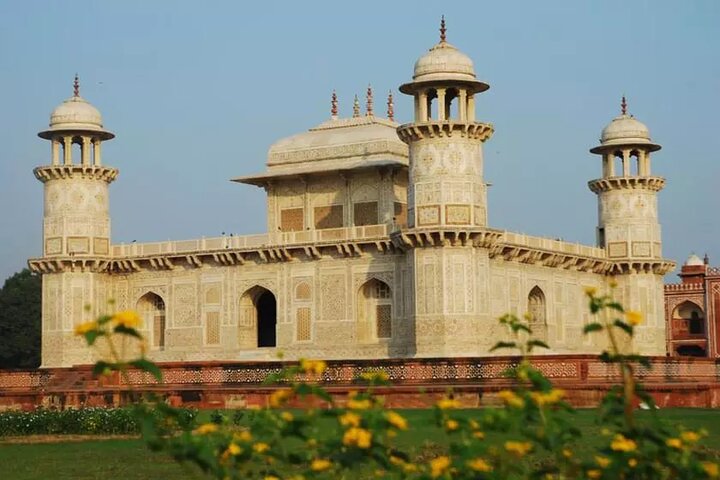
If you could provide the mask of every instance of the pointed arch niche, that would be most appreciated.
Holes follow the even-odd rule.
[[[276,346],[277,304],[275,295],[269,290],[260,286],[254,286],[248,290],[241,296],[239,305],[238,340],[240,348],[249,349]]]
[[[545,295],[542,290],[536,285],[530,292],[528,296],[528,304],[527,311],[530,317],[529,325],[533,332],[533,337],[546,342],[548,337],[547,328],[546,309],[547,311]]]
[[[161,349],[165,347],[166,317],[166,308],[164,300],[158,295],[152,292],[148,292],[141,297],[137,302],[136,309],[140,316],[146,324],[150,334],[150,343],[152,347]]]
[[[365,343],[375,341],[379,339],[389,339],[392,335],[392,293],[390,287],[385,283],[377,279],[373,278],[364,283],[359,289],[357,293],[357,338],[360,343]]]

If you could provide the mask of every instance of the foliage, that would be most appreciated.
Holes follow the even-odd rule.
[[[546,344],[533,338],[527,321],[508,314],[499,320],[509,329],[512,340],[499,343],[493,348],[518,350],[521,360],[506,372],[514,387],[497,393],[505,408],[486,409],[470,417],[458,414],[459,402],[449,395],[437,402],[434,410],[436,424],[446,432],[450,440],[448,451],[433,451],[414,459],[394,441],[399,432],[413,428],[401,414],[384,407],[382,398],[374,394],[375,387],[389,384],[385,372],[369,372],[361,376],[364,386],[337,401],[317,382],[325,369],[324,361],[304,360],[269,378],[267,382],[284,385],[270,396],[268,408],[255,411],[245,426],[238,426],[218,413],[211,422],[193,427],[178,422],[178,410],[151,399],[136,410],[144,437],[152,449],[168,452],[177,460],[192,463],[218,479],[343,478],[361,469],[375,473],[376,477],[396,479],[699,479],[720,477],[718,466],[699,445],[706,432],[663,426],[653,414],[649,421],[638,421],[634,408],[640,400],[652,408],[654,404],[634,376],[636,366],[646,361],[623,346],[631,345],[636,326],[643,322],[640,313],[627,311],[609,295],[597,295],[597,290],[589,287],[586,292],[595,321],[585,327],[586,334],[605,335],[609,346],[600,359],[617,366],[623,383],[609,392],[603,401],[599,421],[604,425],[600,446],[587,453],[581,448],[588,443],[573,421],[574,409],[563,400],[566,393],[558,389],[532,363],[529,355]],[[114,353],[113,338],[118,335],[141,338],[134,328],[139,320],[128,311],[79,326],[77,333],[85,336],[90,345],[103,336]],[[125,360],[114,354],[110,360],[98,363],[97,372],[141,368],[159,377],[161,371],[145,358]],[[323,402],[328,408],[307,408],[299,412],[286,408],[295,399],[312,399],[314,403]],[[489,432],[507,435],[501,442],[486,441]]]
[[[0,369],[17,368],[37,368],[40,364],[41,302],[41,281],[40,276],[33,273],[27,268],[8,278],[0,290]]]
[[[18,411],[10,411],[0,412],[0,437],[7,436],[34,435],[45,434],[53,435],[58,434],[132,434],[140,432],[140,425],[134,408],[109,408],[88,407],[80,409],[54,410],[40,408],[30,412]],[[189,425],[198,413],[194,409],[178,409],[185,419],[185,423]],[[157,421],[163,420],[158,417]]]

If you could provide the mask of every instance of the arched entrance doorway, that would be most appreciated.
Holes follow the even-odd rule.
[[[238,339],[240,348],[248,349],[262,347],[275,347],[277,343],[276,331],[277,321],[277,303],[274,294],[266,288],[255,286],[246,291],[241,297],[239,308],[240,317],[238,323]]]
[[[166,312],[165,303],[160,296],[152,292],[148,292],[139,299],[136,305],[136,309],[150,331],[151,345],[156,348],[164,348],[165,344],[166,316]]]
[[[257,347],[276,347],[276,337],[277,309],[275,296],[269,291],[265,290],[258,298],[256,302],[257,318]]]

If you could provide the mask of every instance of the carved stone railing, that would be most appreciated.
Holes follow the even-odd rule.
[[[666,292],[678,292],[699,291],[703,291],[703,283],[681,283],[679,284],[665,284],[664,288]]]

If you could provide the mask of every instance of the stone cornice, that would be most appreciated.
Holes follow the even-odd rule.
[[[36,258],[28,260],[28,267],[34,272],[44,274],[52,273],[75,272],[81,272],[100,273],[107,272],[110,265],[110,259],[69,257],[55,257],[51,258]]]
[[[458,136],[462,138],[468,138],[483,141],[489,139],[495,130],[491,124],[475,122],[465,122],[459,123],[452,121],[433,121],[429,122],[404,124],[397,128],[398,135],[403,142],[408,143],[422,139],[433,138],[438,138]]]
[[[34,169],[34,173],[37,179],[44,183],[51,180],[80,178],[85,179],[101,180],[110,183],[116,178],[119,172],[116,168],[101,166],[72,164],[74,165],[57,165],[41,166]]]
[[[436,228],[416,228],[404,229],[396,231],[391,234],[391,240],[397,247],[404,250],[415,248],[428,248],[442,246],[468,246],[490,248],[496,244],[503,235],[502,231],[478,227]]]
[[[613,267],[610,273],[613,274],[629,274],[650,273],[658,275],[665,275],[673,270],[676,266],[675,262],[663,259],[656,259],[642,260],[629,259],[625,260],[616,260],[612,262]]]
[[[367,158],[371,156],[396,156],[402,158],[408,158],[408,149],[398,142],[394,142],[387,140],[375,140],[377,141],[364,142],[326,147],[310,148],[306,148],[288,151],[269,152],[268,161],[269,172],[272,172],[272,168],[275,166],[329,159],[336,160],[357,157]]]
[[[654,176],[632,176],[630,177],[609,177],[597,179],[587,182],[591,191],[597,194],[613,190],[617,190],[626,189],[624,190],[640,189],[649,190],[655,192],[661,191],[665,184],[665,178]]]

